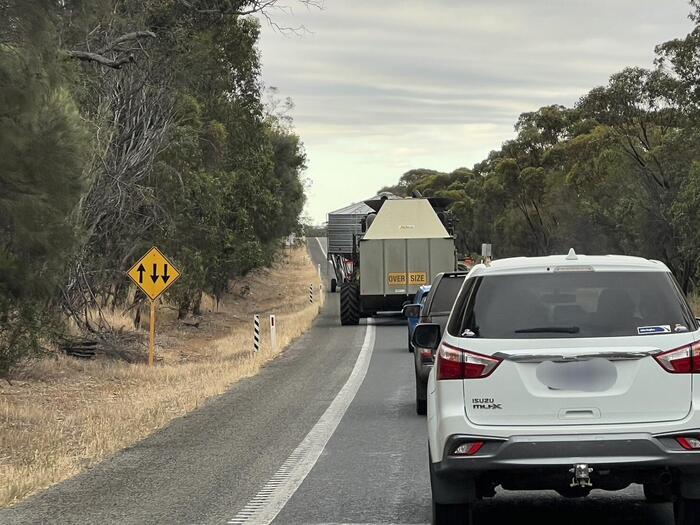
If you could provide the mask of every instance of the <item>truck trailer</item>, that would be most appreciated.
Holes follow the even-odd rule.
[[[343,283],[353,274],[353,255],[355,251],[356,239],[360,238],[363,232],[363,225],[367,216],[375,211],[363,202],[358,202],[329,213],[327,223],[327,250],[328,260],[333,270],[330,285],[331,292],[336,293],[338,283]]]
[[[414,296],[420,286],[430,284],[433,276],[440,272],[456,270],[456,254],[451,218],[445,207],[450,203],[447,199],[427,198],[393,198],[383,195],[363,203],[371,209],[360,221],[360,233],[352,233],[352,244],[334,267],[340,286],[340,318],[343,325],[359,324],[359,318],[375,316],[378,312],[397,311]],[[332,242],[329,228],[329,247]]]

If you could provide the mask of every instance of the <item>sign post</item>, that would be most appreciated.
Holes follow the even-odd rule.
[[[156,312],[156,303],[154,299],[150,303],[150,319],[149,326],[150,330],[149,337],[149,350],[148,359],[149,367],[154,366],[155,356],[155,334]]]
[[[181,275],[163,253],[154,246],[140,259],[134,265],[128,272],[130,279],[151,299],[150,311],[149,356],[148,360],[150,368],[155,364],[155,335],[156,313],[156,301]]]

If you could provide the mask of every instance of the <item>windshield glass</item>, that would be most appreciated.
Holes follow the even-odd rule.
[[[479,277],[472,287],[467,287],[459,301],[458,310],[462,313],[453,316],[448,331],[455,336],[510,339],[517,338],[592,337],[627,336],[683,332],[695,329],[695,321],[690,315],[684,299],[671,275],[663,272],[588,272],[561,272]]]
[[[464,280],[465,275],[445,275],[439,282],[435,291],[435,295],[430,306],[431,313],[448,313],[451,311]]]

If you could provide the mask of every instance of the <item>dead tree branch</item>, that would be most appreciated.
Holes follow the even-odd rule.
[[[123,66],[135,62],[135,57],[131,50],[121,48],[124,44],[136,42],[137,43],[146,38],[156,38],[155,32],[147,31],[134,31],[120,36],[111,41],[95,52],[79,50],[70,50],[66,52],[67,56],[83,61],[92,62],[114,69],[119,69]],[[113,56],[106,56],[110,52]]]
[[[226,16],[239,16],[260,15],[274,30],[284,33],[290,33],[299,34],[309,32],[304,25],[293,27],[279,24],[270,12],[275,11],[291,14],[292,10],[291,6],[284,3],[280,0],[239,0],[238,2],[222,4],[221,0],[177,0],[180,4],[198,14],[221,17]],[[323,9],[325,0],[294,0],[299,4],[309,9]]]
[[[135,62],[135,58],[133,54],[123,55],[116,59],[111,59],[96,53],[81,51],[68,51],[67,54],[69,57],[88,62],[92,62],[114,69],[119,69],[126,64]]]
[[[103,90],[95,94],[97,113],[92,119],[100,124],[95,131],[100,146],[91,166],[90,188],[82,200],[78,211],[81,228],[85,233],[82,246],[71,265],[69,278],[63,291],[64,307],[80,326],[88,330],[93,329],[87,311],[95,312],[99,325],[103,324],[100,306],[122,304],[127,298],[128,286],[124,286],[124,270],[138,244],[137,240],[147,237],[149,231],[160,228],[167,220],[155,197],[152,183],[149,179],[155,160],[164,146],[164,140],[173,119],[173,103],[164,85],[150,76],[156,66],[146,61],[143,69],[126,68],[108,77]]]
[[[200,14],[207,14],[223,16],[244,16],[261,13],[272,8],[287,10],[290,8],[281,4],[280,0],[243,0],[226,6],[222,6],[220,1],[192,0],[179,0],[179,3],[190,9]],[[322,9],[323,5],[323,0],[295,0],[308,8],[315,8]]]
[[[156,34],[150,31],[136,31],[124,34],[116,38],[96,52],[99,54],[104,54],[115,49],[122,44],[147,38],[156,38]]]

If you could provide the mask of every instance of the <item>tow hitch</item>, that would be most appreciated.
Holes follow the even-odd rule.
[[[593,468],[591,468],[586,464],[576,464],[568,471],[573,474],[573,476],[570,485],[572,487],[579,487],[583,488],[588,487],[593,487],[590,479],[590,473],[593,472]]]

